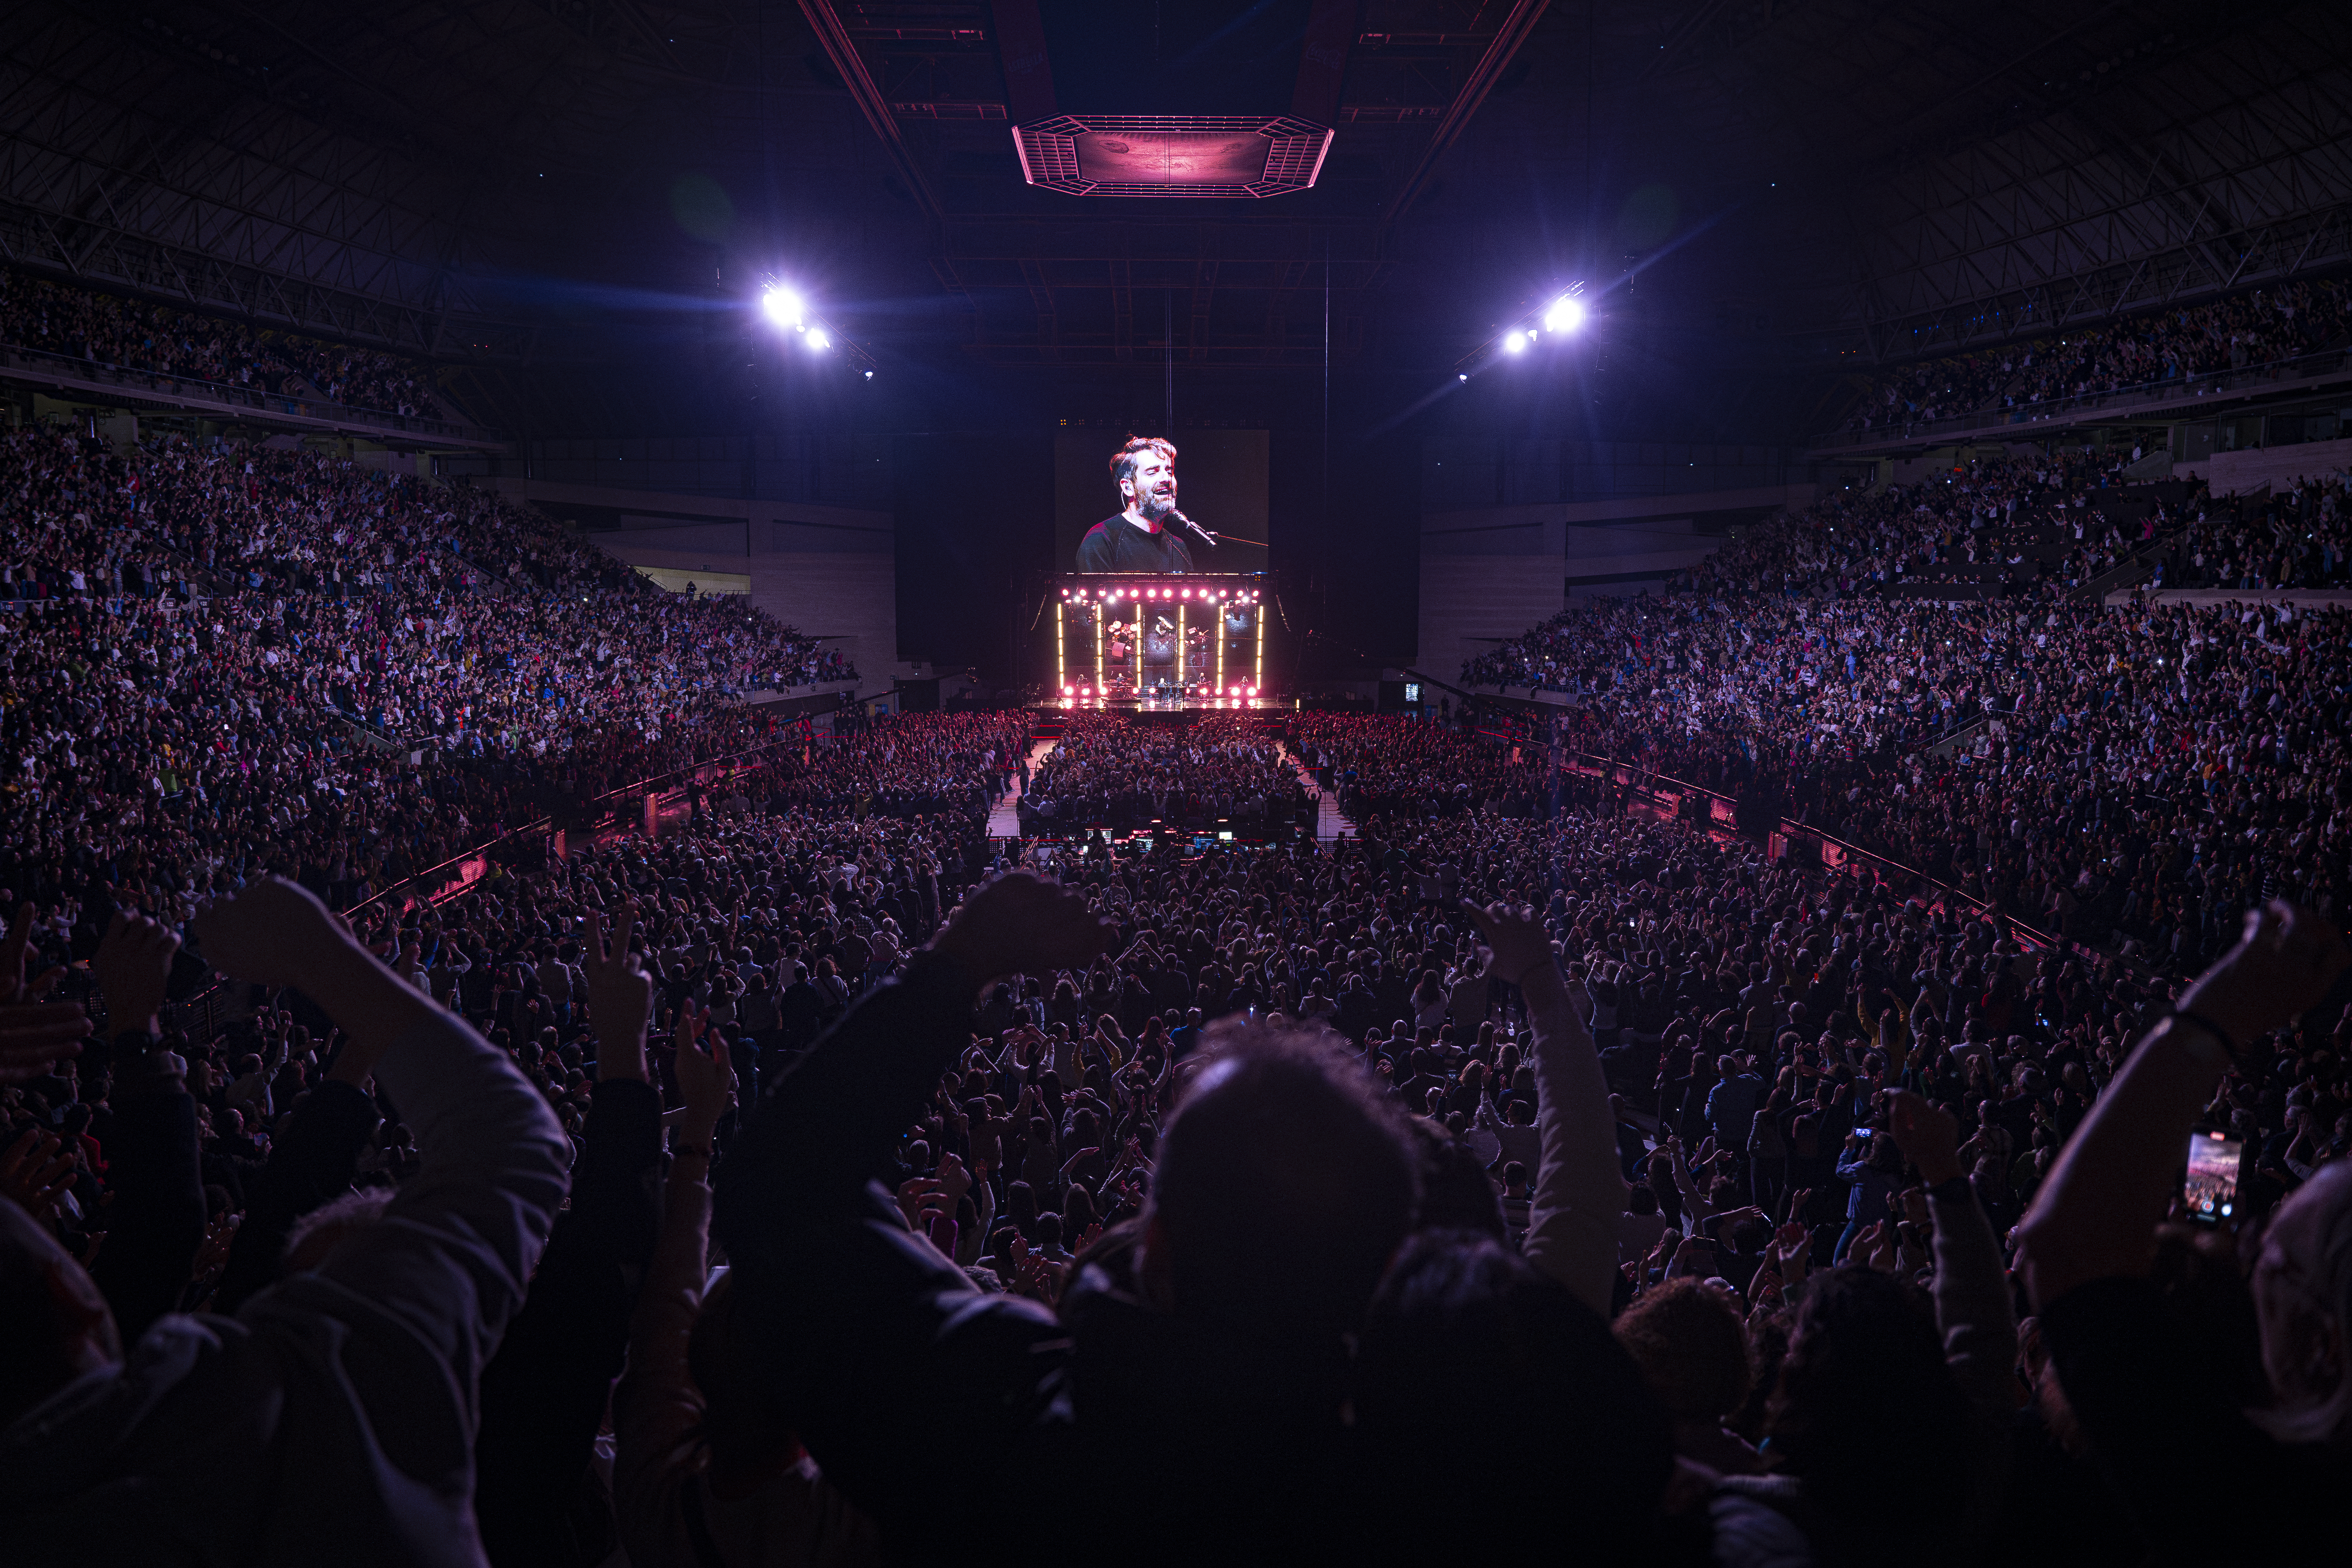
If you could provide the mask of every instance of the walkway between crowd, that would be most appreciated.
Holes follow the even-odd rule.
[[[1025,790],[1021,779],[1016,773],[1013,789],[996,800],[992,805],[987,830],[991,838],[1013,838],[1020,837],[1018,803]],[[1033,776],[1048,752],[1059,742],[1055,738],[1038,739],[1033,745],[1028,757],[1029,773]]]
[[[1284,759],[1292,764],[1302,784],[1318,801],[1316,837],[1321,842],[1356,835],[1356,825],[1339,810],[1335,791],[1325,790],[1314,774],[1287,746],[1277,742],[1277,749]]]

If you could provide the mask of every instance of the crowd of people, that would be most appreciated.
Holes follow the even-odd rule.
[[[2155,557],[2152,587],[2210,589],[2334,588],[2352,581],[2352,504],[2347,504],[2347,479],[2340,474],[2313,478],[2305,476],[2251,504],[2201,517],[2185,526]]]
[[[1848,424],[1849,430],[1898,433],[1972,414],[1990,423],[2033,418],[2040,405],[2087,395],[2218,375],[2344,345],[2352,334],[2352,284],[2333,279],[2271,285],[2211,303],[2185,307],[2020,343],[1905,366],[1869,381]]]
[[[2149,544],[2235,581],[2337,573],[2334,480],[2228,511],[2193,489],[2127,492],[2112,455],[2006,458],[1774,520],[1654,597],[1598,602],[1474,661],[1471,679],[1567,694],[1528,714],[944,712],[782,723],[744,695],[829,667],[813,644],[739,606],[663,595],[527,508],[293,454],[156,442],[134,454],[37,430],[0,452],[0,1558],[733,1566],[1005,1557],[1412,1563],[1525,1553],[1738,1567],[2268,1557],[2324,1540],[2352,1466],[2352,995],[2344,939],[2352,616],[2279,606],[2108,606],[2067,590]],[[1611,763],[1733,796],[1734,819],[1643,805]],[[1880,853],[1829,861],[1768,850],[1785,817]],[[1352,831],[1309,835],[1302,766],[1335,793]],[[613,786],[660,775],[675,809],[594,810]],[[461,879],[426,874],[494,837]]]
[[[740,699],[753,690],[856,677],[836,656],[738,604],[667,595],[536,516],[484,491],[446,490],[354,470],[310,454],[253,453],[162,442],[125,458],[93,438],[34,429],[7,436],[0,454],[0,516],[6,520],[0,595],[8,682],[0,721],[11,760],[0,790],[0,877],[21,892],[70,889],[98,866],[160,897],[191,901],[232,874],[266,862],[321,888],[381,889],[543,816],[573,812],[618,786],[771,745],[785,725]]]
[[[909,818],[954,814],[984,825],[991,804],[1011,792],[1027,760],[1032,717],[1021,710],[903,714],[856,729],[808,757],[804,765],[771,780],[765,798],[775,811],[806,812],[821,817],[874,815]]]
[[[1862,509],[1840,501],[1766,526],[1661,595],[1594,602],[1470,662],[1465,679],[1568,693],[1559,737],[1575,753],[1633,764],[1769,808],[1908,866],[2049,932],[2113,945],[2142,961],[2189,971],[2226,947],[2246,901],[2283,895],[2337,915],[2352,872],[2344,860],[2352,789],[2338,711],[2352,686],[2352,626],[2342,611],[2243,605],[2195,607],[2136,600],[2119,607],[2042,590],[1979,600],[1883,599],[1853,588],[1853,568],[1887,547],[1885,531],[1845,543]],[[2156,585],[2325,582],[2335,574],[2339,480],[2329,479],[2228,510],[2195,495],[2153,503],[2137,528],[2168,539],[2157,560],[2192,568]],[[1913,539],[2005,510],[2001,480],[1975,470],[1885,501],[1874,514]],[[2100,491],[2074,491],[2097,528]]]
[[[1356,820],[1380,815],[1417,817],[1479,813],[1524,817],[1531,813],[1542,790],[1534,758],[1515,756],[1510,749],[1484,744],[1475,733],[1398,717],[1308,711],[1297,716],[1294,727],[1300,755],[1311,768],[1328,771],[1340,811]]]
[[[0,1541],[108,1553],[171,1521],[217,1555],[287,1555],[372,1526],[370,1553],[404,1561],[857,1562],[1002,1541],[1060,1558],[1126,1523],[1134,1558],[1173,1561],[1244,1538],[1315,1557],[1404,1561],[1460,1541],[1502,1548],[1544,1527],[1609,1556],[1749,1564],[1974,1556],[2130,1563],[2182,1542],[2294,1538],[2323,1514],[2344,1421],[2340,1370],[2297,1349],[2342,1323],[2352,1211],[2352,1014],[2333,1004],[2342,944],[2315,914],[2274,912],[2189,989],[2113,958],[2027,949],[2003,926],[1877,872],[1768,860],[1750,838],[1616,814],[1598,780],[1552,772],[1540,813],[1405,799],[1346,838],[1192,847],[1168,836],[1052,849],[1059,887],[1005,868],[1049,847],[988,838],[978,809],[901,816],[744,794],[667,826],[506,863],[447,900],[370,902],[344,923],[294,882],[231,873],[194,916],[93,879],[101,941],[85,966],[37,905],[0,945],[1,1296],[23,1352],[0,1384]],[[2175,1152],[2200,1117],[2243,1150],[2234,1204],[2261,1270],[2157,1236]],[[1333,764],[1531,766],[1496,738],[1369,715],[1317,714],[1310,742]],[[962,757],[993,791],[1021,759],[1010,719],[917,714],[843,736],[872,763]],[[183,940],[259,1004],[215,1038],[161,1034],[157,1016]],[[2217,1471],[2263,1500],[2259,1523],[2217,1521],[2182,1475]],[[1081,750],[1161,735],[1103,718]]]
[[[1063,835],[1097,826],[1122,830],[1154,824],[1255,834],[1300,819],[1308,804],[1296,767],[1267,720],[1251,712],[1207,712],[1181,728],[1141,729],[1131,720],[1113,713],[1074,711],[1064,718],[1055,745],[1039,762],[1019,805],[1025,831]]]
[[[449,417],[436,398],[427,369],[395,354],[270,330],[46,279],[32,273],[0,267],[0,342],[110,366],[296,396],[313,396],[358,409],[436,419]]]

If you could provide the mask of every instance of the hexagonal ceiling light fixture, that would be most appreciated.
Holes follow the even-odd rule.
[[[1295,117],[1063,115],[1013,128],[1017,154],[1028,184],[1076,195],[1156,198],[1181,197],[1261,198],[1313,186],[1335,134],[1331,128]]]

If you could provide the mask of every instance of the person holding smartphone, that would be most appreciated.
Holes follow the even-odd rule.
[[[2242,941],[2200,977],[2137,1047],[2053,1166],[2020,1232],[2019,1265],[2068,1403],[2146,1537],[2176,1561],[2213,1554],[2242,1562],[2302,1549],[2340,1528],[2341,1500],[2352,1485],[2352,1372],[2345,1353],[2352,1331],[2352,1163],[2322,1165],[2277,1212],[2263,1233],[2251,1276],[2271,1404],[2251,1413],[2233,1402],[2218,1368],[2233,1358],[2184,1341],[2151,1279],[2158,1227],[2174,1199],[2184,1142],[2241,1053],[2319,1001],[2352,958],[2339,931],[2317,915],[2275,900],[2248,914]]]

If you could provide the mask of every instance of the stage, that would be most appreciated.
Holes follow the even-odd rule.
[[[1188,697],[1120,696],[1107,698],[1071,696],[1047,699],[1035,706],[1045,715],[1088,712],[1110,712],[1132,716],[1144,722],[1183,723],[1208,713],[1221,712],[1289,710],[1295,704],[1295,699],[1268,696],[1241,697],[1214,697],[1202,693]]]
[[[1035,627],[1030,657],[1049,703],[1058,697],[1061,707],[1150,714],[1241,710],[1275,705],[1269,690],[1281,690],[1290,666],[1274,632],[1279,627],[1263,575],[1251,574],[1149,575],[1077,574],[1056,578],[1044,597]]]

